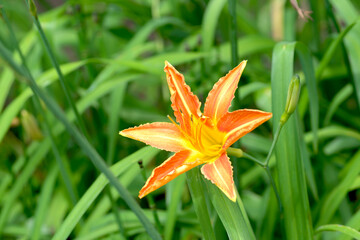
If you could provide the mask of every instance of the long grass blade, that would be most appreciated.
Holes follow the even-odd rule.
[[[238,239],[248,240],[255,239],[255,236],[242,202],[242,200],[238,194],[236,203],[233,202],[226,197],[221,191],[221,190],[209,181],[204,179],[208,190],[211,201],[219,217],[225,228],[229,238],[233,240]]]
[[[296,112],[289,119],[284,126],[275,149],[276,157],[276,166],[278,173],[278,180],[281,200],[284,206],[284,225],[287,239],[311,239],[313,234],[309,204],[305,179],[305,173],[304,164],[301,159],[300,142],[301,140],[298,132],[300,128],[296,116]],[[274,49],[273,53],[272,68],[271,72],[272,94],[273,119],[274,123],[278,123],[285,108],[287,91],[291,79],[293,75],[294,58],[296,43],[278,43]],[[276,132],[277,124],[273,124],[274,128],[273,131]]]
[[[214,240],[216,239],[209,214],[208,207],[206,203],[205,195],[205,191],[203,183],[203,180],[198,168],[194,168],[186,173],[187,178],[187,182],[192,197],[192,201],[194,205],[195,211],[197,215],[203,235],[205,240]]]
[[[358,210],[349,220],[346,224],[346,226],[352,227],[354,229],[360,229],[360,210]],[[339,240],[351,240],[351,237],[346,235],[342,235],[337,238]]]
[[[341,225],[335,224],[330,224],[326,225],[323,225],[317,228],[315,233],[318,234],[325,231],[333,231],[340,232],[355,239],[360,240],[360,232],[348,226]]]

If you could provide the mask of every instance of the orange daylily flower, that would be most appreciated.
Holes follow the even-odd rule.
[[[230,106],[241,75],[247,62],[243,60],[239,65],[218,81],[210,92],[206,100],[203,115],[200,110],[201,104],[196,95],[192,93],[190,87],[185,83],[184,78],[170,63],[165,62],[165,70],[171,97],[172,106],[178,125],[169,117],[172,123],[162,122],[149,123],[121,131],[120,135],[140,141],[160,149],[176,153],[154,170],[144,186],[139,193],[139,199],[164,185],[179,175],[199,165],[204,164],[200,170],[204,176],[223,191],[228,198],[235,202],[236,196],[234,185],[232,167],[226,152],[227,148],[239,139],[272,117],[272,113],[248,109],[243,109],[232,112],[227,112]]]

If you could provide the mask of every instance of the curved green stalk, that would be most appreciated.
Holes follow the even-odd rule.
[[[45,47],[46,52],[47,52],[52,63],[59,77],[59,81],[66,98],[71,107],[74,112],[77,121],[80,128],[84,135],[85,134],[86,134],[85,126],[76,107],[74,102],[70,96],[70,92],[68,86],[66,85],[64,77],[58,63],[54,54],[46,37],[40,22],[37,15],[34,15],[32,8],[32,7],[34,3],[31,0],[30,3],[26,0],[25,1],[29,8],[33,16],[33,20],[36,27],[39,33]]]

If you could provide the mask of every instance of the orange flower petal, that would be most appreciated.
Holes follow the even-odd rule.
[[[182,134],[177,126],[171,123],[161,122],[156,122],[154,123],[146,124],[138,126],[139,127],[129,128],[124,130],[119,133],[120,135],[131,138],[136,140],[141,141],[154,147],[164,150],[174,152],[178,152],[185,149],[185,145],[186,141],[183,138]]]
[[[172,105],[171,105],[174,111],[175,116],[178,122],[183,126],[188,126],[191,117],[197,117],[201,115],[200,108],[201,104],[197,96],[192,93],[190,87],[185,83],[183,75],[178,72],[171,64],[165,61],[165,66],[164,71],[166,72],[167,80],[168,85],[170,90]]]
[[[201,161],[195,161],[191,160],[192,156],[192,152],[188,150],[184,150],[175,154],[164,162],[161,165],[154,169],[151,175],[148,179],[146,183],[139,193],[139,198],[142,198],[151,192],[159,188],[172,180],[179,175],[193,168],[202,163]]]
[[[223,191],[227,197],[231,200],[235,202],[236,201],[236,197],[233,178],[233,173],[231,163],[228,157],[225,152],[217,159],[217,160],[212,163],[205,164],[201,169],[202,174],[209,180]]]
[[[248,133],[252,131],[257,127],[272,117],[272,113],[265,112],[258,110],[245,109],[241,109],[230,113],[226,113],[220,120],[217,125],[219,130],[228,133],[225,137],[227,139],[223,147],[225,150],[229,147],[240,138]]]
[[[231,104],[231,102],[234,97],[235,90],[237,89],[239,80],[246,65],[247,61],[242,61],[239,65],[232,70],[224,77],[220,78],[220,80],[215,84],[213,88],[209,93],[205,104],[204,111],[204,115],[210,117],[216,122],[227,112]]]

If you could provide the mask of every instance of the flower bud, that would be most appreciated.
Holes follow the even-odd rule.
[[[242,150],[241,149],[229,147],[227,150],[226,149],[228,155],[238,157],[238,158],[243,157],[244,154]]]
[[[28,0],[29,8],[30,12],[33,17],[37,18],[37,10],[36,6],[34,2],[34,0]]]
[[[291,80],[288,91],[287,99],[284,113],[283,114],[281,117],[280,121],[284,124],[295,110],[296,109],[300,93],[301,86],[300,83],[300,79],[298,75],[295,75]]]
[[[33,115],[26,111],[27,110],[22,110],[21,113],[21,122],[25,132],[28,139],[29,140],[41,140],[43,137],[43,135],[37,124],[36,120]]]

